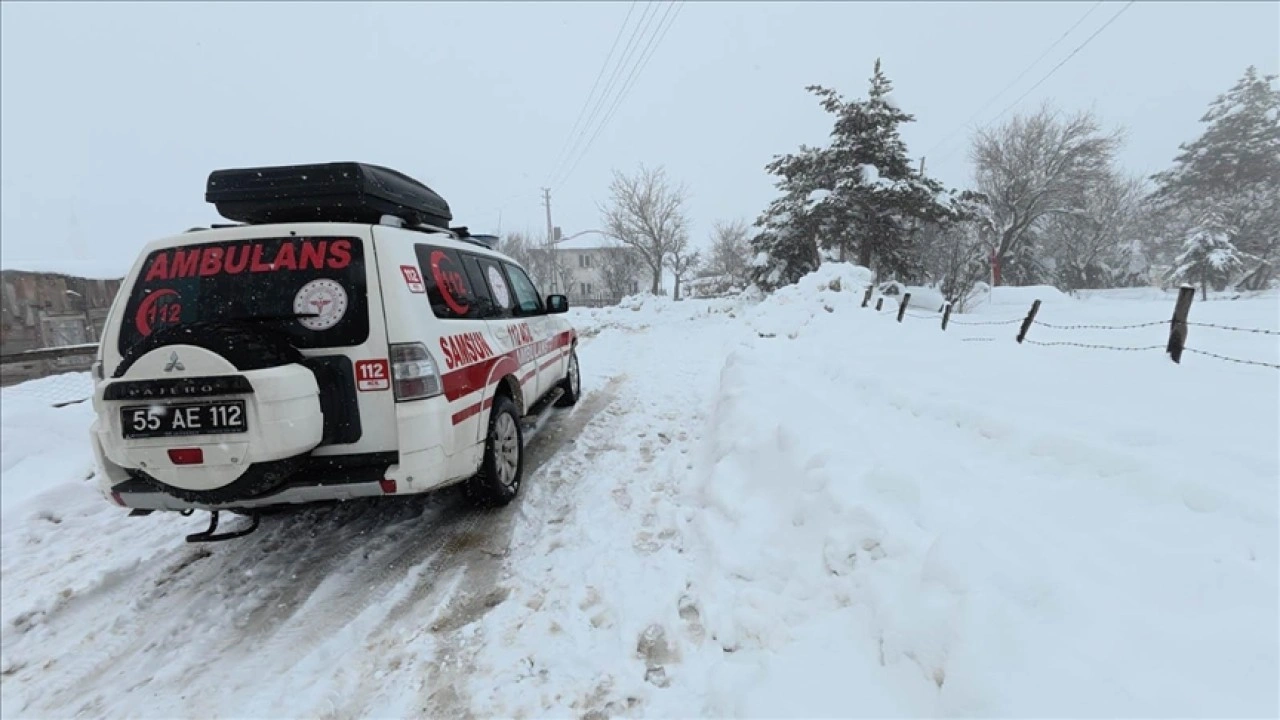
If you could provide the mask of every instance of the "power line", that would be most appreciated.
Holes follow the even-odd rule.
[[[1006,93],[1019,82],[1055,48],[1089,17],[1098,7],[1102,5],[1104,0],[1098,0],[1073,24],[1051,44],[1016,77],[1002,89],[990,98],[962,124],[956,128],[926,152],[926,156],[932,155],[934,151],[945,145],[957,134],[964,129],[990,107],[995,101]]]
[[[630,4],[626,15],[615,36],[614,40],[583,104],[552,166],[554,172],[560,165],[571,141],[578,130],[583,119],[610,62],[638,1],[633,0]]]
[[[1130,7],[1137,1],[1131,0],[1123,7],[1061,61],[1044,76],[994,118],[986,124],[993,123],[1024,99],[1057,71],[1086,46]]]
[[[641,59],[633,69],[606,115],[569,169],[561,178],[561,182],[566,182],[579,163],[585,156],[596,139],[612,118],[650,60],[657,50],[665,36],[675,21],[684,4],[683,0],[681,2],[669,4],[667,11],[659,22],[660,30],[650,37],[650,41],[641,55]]]
[[[1028,96],[1086,46],[1131,6],[1137,1],[1131,0],[1095,31],[1025,92],[1002,110],[999,114],[979,127],[980,128],[992,125]],[[942,158],[944,160],[956,154],[954,149]]]
[[[626,81],[643,60],[643,50],[659,32],[663,18],[659,18],[655,3],[649,3],[646,9],[647,21],[642,17],[641,24],[633,35],[623,56],[607,83],[610,89],[601,95],[596,105],[561,167],[561,171],[554,180],[553,185],[559,185],[569,176],[577,162],[589,147],[602,124],[608,121],[603,119],[612,103],[622,92]],[[591,130],[594,122],[595,129]]]
[[[554,186],[558,184],[556,177],[578,150],[584,137],[588,134],[592,125],[600,116],[601,112],[606,106],[617,85],[618,79],[624,75],[624,67],[629,65],[643,40],[638,40],[646,34],[657,15],[654,11],[655,3],[649,2],[646,6],[630,36],[622,53],[605,83],[604,89],[596,99],[588,113],[586,119],[577,135],[573,139],[569,149],[563,160],[552,173],[550,185]]]

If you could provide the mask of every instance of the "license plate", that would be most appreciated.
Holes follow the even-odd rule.
[[[144,438],[236,433],[247,432],[244,400],[239,400],[140,406],[130,406],[120,409],[124,438]]]

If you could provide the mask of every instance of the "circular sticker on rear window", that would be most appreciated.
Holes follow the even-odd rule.
[[[510,308],[510,293],[506,282],[501,273],[496,266],[489,266],[487,272],[488,280],[493,293],[495,302],[502,308]]]
[[[295,295],[293,306],[294,312],[299,315],[298,322],[310,330],[319,331],[331,328],[341,321],[348,308],[348,295],[340,283],[331,279],[318,279],[307,283]]]

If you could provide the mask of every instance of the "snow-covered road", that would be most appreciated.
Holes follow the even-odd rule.
[[[767,300],[659,301],[575,314],[582,328],[583,402],[551,422],[531,446],[531,471],[519,501],[497,514],[471,511],[451,491],[429,498],[348,504],[265,518],[257,535],[206,547],[181,542],[203,519],[156,515],[131,519],[99,498],[88,481],[87,405],[49,406],[60,377],[4,391],[4,489],[0,709],[5,717],[698,716],[1274,716],[1279,712],[1277,480],[1280,476],[1280,372],[1192,359],[1177,367],[1155,353],[1100,353],[1014,345],[1003,326],[958,326],[945,334],[924,320],[902,324],[860,308],[859,271],[837,266]],[[1041,315],[1051,321],[1133,321],[1168,315],[1165,301],[1048,301]],[[1274,297],[1250,303],[1204,303],[1192,318],[1280,328]],[[1266,337],[1212,336],[1197,330],[1196,343],[1276,363],[1280,350]],[[1166,329],[1121,340],[1144,346]],[[990,318],[1018,315],[992,301]]]

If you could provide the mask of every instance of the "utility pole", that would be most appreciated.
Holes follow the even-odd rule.
[[[925,167],[925,157],[922,156],[920,160],[920,168],[919,173],[922,177],[924,175]]]
[[[542,188],[544,205],[546,216],[546,239],[550,262],[551,286],[552,294],[557,293],[558,289],[558,268],[555,261],[555,251],[551,210],[550,188]]]

